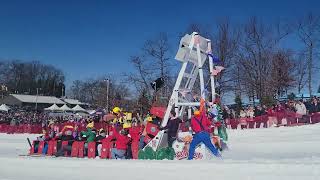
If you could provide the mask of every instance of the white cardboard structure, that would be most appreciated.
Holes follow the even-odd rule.
[[[199,74],[200,86],[201,98],[208,100],[205,94],[205,88],[204,77],[202,68],[205,63],[205,61],[209,60],[210,76],[212,95],[212,102],[214,101],[215,93],[215,87],[214,76],[212,75],[213,69],[213,60],[211,56],[207,55],[212,52],[211,47],[211,42],[210,40],[200,36],[196,31],[191,34],[187,34],[181,39],[178,51],[176,55],[175,59],[182,62],[182,65],[178,76],[170,99],[167,108],[164,118],[161,125],[163,127],[166,125],[169,119],[170,111],[174,108],[176,112],[179,117],[183,116],[183,115],[187,107],[188,110],[188,117],[191,117],[191,108],[198,106],[200,106],[200,102],[196,102],[184,96],[184,92],[192,92],[193,88]],[[167,136],[164,131],[160,131],[156,137],[152,140],[151,140],[147,146],[149,146],[156,150],[167,145],[166,140]],[[195,151],[204,155],[200,159],[206,159],[210,158],[204,145],[203,144]],[[188,66],[192,67],[190,72],[187,72],[187,68]],[[177,145],[178,141],[174,144]],[[182,135],[181,133],[178,135]]]

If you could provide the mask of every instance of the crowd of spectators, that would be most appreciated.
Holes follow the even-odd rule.
[[[258,105],[254,106],[250,105],[248,106],[244,106],[237,112],[235,108],[229,108],[228,106],[224,106],[223,111],[224,117],[227,118],[233,119],[242,118],[251,118],[263,115],[271,114],[275,112],[293,112],[298,114],[302,116],[307,115],[312,115],[312,114],[320,112],[320,99],[315,97],[311,98],[313,99],[307,100],[290,100],[283,102],[277,102],[277,104],[272,105],[268,107],[269,106],[263,105]]]
[[[296,113],[297,115],[304,116],[312,115],[320,112],[320,99],[315,97],[311,98],[313,99],[307,100],[290,100],[283,102],[278,102],[275,104],[270,106],[262,105],[258,105],[254,106],[252,105],[244,106],[240,109],[237,110],[236,108],[228,106],[222,106],[224,120],[225,119],[236,119],[240,120],[246,118],[252,118],[265,115],[271,115],[275,113]],[[62,123],[71,119],[80,122],[81,118],[76,117],[73,115],[49,116],[49,113],[32,111],[28,111],[20,109],[14,107],[8,112],[0,112],[0,124],[20,125],[23,124],[37,125],[41,124],[43,128],[48,125],[49,121],[53,121],[57,123]]]

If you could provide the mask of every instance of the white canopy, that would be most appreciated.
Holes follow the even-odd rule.
[[[85,109],[78,105],[77,105],[71,109],[74,111],[77,112],[87,112]]]
[[[10,109],[7,105],[3,104],[0,106],[0,111],[4,111],[8,112]]]
[[[97,111],[95,110],[88,110],[87,112],[91,115],[95,113]]]
[[[60,110],[63,111],[72,111],[71,107],[70,109],[65,103],[61,108],[60,106]]]
[[[53,105],[49,107],[44,109],[46,111],[60,111],[60,108],[55,104],[53,104]]]

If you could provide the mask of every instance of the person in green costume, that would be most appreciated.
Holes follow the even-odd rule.
[[[218,126],[218,135],[224,142],[228,141],[228,134],[227,134],[225,121],[223,117],[223,113],[221,108],[219,99],[216,99],[214,103],[210,108],[209,111],[210,114],[213,118],[215,122]]]
[[[93,130],[94,126],[94,124],[95,123],[91,122],[86,126],[87,130],[88,131],[82,131],[80,134],[81,137],[86,139],[86,141],[84,145],[85,149],[85,155],[87,155],[88,147],[88,143],[93,142],[94,142],[96,137],[96,133],[94,129]]]
[[[87,131],[83,131],[81,132],[81,136],[86,138],[86,143],[93,142],[94,142],[96,137],[96,133],[94,129],[93,128],[93,121],[91,124],[90,122],[87,126]]]

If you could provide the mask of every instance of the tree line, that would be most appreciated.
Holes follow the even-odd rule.
[[[51,96],[61,97],[65,95],[65,83],[64,85],[65,77],[63,71],[51,65],[42,64],[38,61],[27,62],[16,60],[6,60],[0,62],[0,78],[1,90],[2,94],[7,94],[14,93],[35,95],[38,94],[42,95]]]

